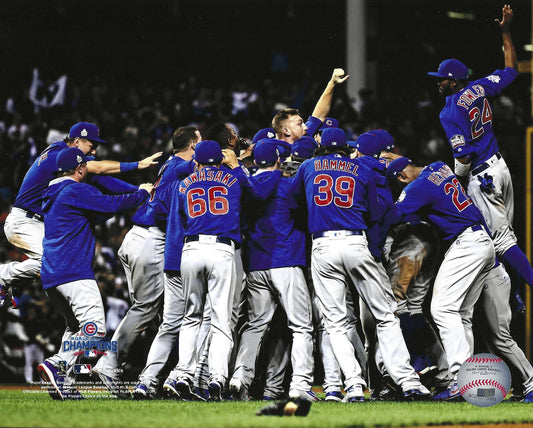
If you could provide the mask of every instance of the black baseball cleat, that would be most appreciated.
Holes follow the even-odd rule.
[[[427,401],[431,399],[431,394],[428,390],[428,392],[422,391],[418,389],[411,389],[403,392],[403,400],[406,401]]]

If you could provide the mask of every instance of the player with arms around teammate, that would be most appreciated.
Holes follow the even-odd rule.
[[[365,302],[376,320],[377,333],[386,368],[395,382],[402,387],[406,399],[427,398],[430,392],[420,383],[420,379],[409,364],[409,354],[402,336],[398,320],[392,311],[389,300],[381,283],[379,270],[369,250],[366,237],[367,219],[375,220],[380,213],[375,187],[370,169],[364,166],[356,159],[350,159],[351,149],[347,149],[345,133],[341,130],[333,128],[324,130],[322,137],[323,146],[315,153],[316,157],[305,161],[296,174],[291,190],[294,199],[290,204],[295,207],[307,205],[309,230],[312,235],[313,243],[311,262],[313,280],[320,307],[335,356],[345,377],[346,391],[345,401],[352,402],[364,401],[363,392],[365,385],[361,368],[354,355],[354,348],[347,335],[346,297],[347,285],[354,288]]]
[[[444,162],[435,162],[424,168],[414,166],[410,160],[401,156],[390,164],[387,171],[388,178],[400,182],[406,186],[391,211],[391,223],[398,223],[405,217],[417,212],[436,226],[445,241],[450,241],[450,246],[445,255],[435,279],[431,307],[431,314],[438,328],[446,354],[449,369],[453,379],[448,389],[432,397],[444,400],[461,399],[457,384],[457,374],[462,363],[473,354],[474,340],[472,330],[472,318],[474,306],[480,296],[484,282],[495,263],[495,250],[490,236],[485,230],[483,216],[464,191],[458,179]]]
[[[146,199],[154,186],[143,183],[135,193],[111,196],[103,194],[93,186],[83,183],[88,173],[87,160],[82,150],[73,147],[62,151],[57,157],[58,178],[51,181],[43,199],[43,211],[45,215],[45,235],[43,241],[43,257],[41,275],[44,290],[54,305],[64,317],[67,325],[59,352],[46,360],[38,368],[41,378],[53,386],[51,394],[54,398],[64,399],[69,397],[68,391],[64,391],[64,379],[59,376],[58,367],[63,363],[69,375],[76,360],[79,349],[75,347],[65,347],[63,343],[69,343],[74,336],[84,336],[86,325],[91,324],[94,336],[90,340],[100,340],[105,334],[105,317],[103,304],[98,286],[92,268],[95,246],[94,226],[119,211],[133,208]]]
[[[42,202],[43,195],[50,181],[55,178],[56,166],[56,158],[61,151],[71,147],[75,147],[81,150],[85,155],[94,156],[98,145],[106,143],[100,136],[99,128],[94,124],[86,122],[79,122],[72,126],[67,137],[63,140],[52,144],[42,152],[29,169],[25,176],[16,198],[12,209],[5,222],[4,228],[6,236],[10,243],[20,249],[28,256],[27,260],[0,265],[0,306],[3,306],[7,298],[7,288],[16,281],[32,280],[38,277],[41,266],[42,244],[44,229]],[[87,169],[89,174],[113,174],[134,169],[144,169],[156,163],[152,160],[161,154],[157,153],[139,162],[122,163],[106,160],[100,161],[88,160]],[[116,193],[122,193],[134,191],[135,187],[110,177],[100,176],[93,176],[93,180],[97,180],[98,185]]]
[[[118,253],[119,258],[125,270],[129,293],[132,305],[114,333],[112,340],[117,342],[117,352],[108,351],[98,362],[92,370],[112,393],[121,398],[129,398],[130,394],[122,384],[120,375],[121,367],[126,361],[132,345],[158,313],[162,303],[165,277],[164,268],[165,233],[157,227],[154,207],[161,193],[171,183],[189,175],[195,146],[202,138],[196,127],[186,126],[177,129],[173,135],[172,140],[175,153],[161,167],[150,198],[142,204],[132,218],[133,227],[126,235]]]
[[[513,12],[509,5],[504,5],[502,12],[502,20],[498,22],[502,32],[505,66],[504,70],[497,70],[487,77],[472,82],[468,81],[468,68],[455,58],[442,61],[437,72],[427,73],[439,79],[439,93],[446,98],[446,104],[440,114],[440,120],[452,148],[455,161],[455,173],[459,178],[468,177],[467,191],[474,203],[482,213],[493,237],[497,255],[512,267],[528,284],[533,285],[533,270],[524,254],[517,245],[517,240],[512,227],[514,211],[514,200],[511,176],[508,168],[500,153],[492,125],[493,112],[488,97],[495,96],[511,84],[518,75],[517,59],[510,32]],[[519,307],[524,308],[517,290],[515,292]]]
[[[236,176],[231,172],[220,168],[223,158],[222,151],[217,141],[205,140],[196,145],[195,156],[198,170],[182,181],[179,187],[179,202],[180,210],[185,220],[184,237],[181,265],[181,272],[185,304],[185,314],[181,328],[179,344],[179,361],[177,367],[177,389],[183,399],[192,398],[192,389],[198,358],[196,350],[197,339],[203,314],[207,293],[209,293],[211,305],[211,341],[208,358],[210,373],[209,386],[210,399],[220,401],[222,388],[228,377],[228,364],[233,344],[231,326],[231,317],[236,275],[234,254],[236,247],[240,246],[240,224],[241,184]]]

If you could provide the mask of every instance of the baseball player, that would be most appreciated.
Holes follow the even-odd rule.
[[[401,386],[407,399],[427,398],[430,392],[421,384],[417,375],[409,364],[409,354],[402,336],[398,321],[391,309],[390,302],[381,283],[380,273],[368,248],[366,237],[366,216],[372,221],[378,218],[380,212],[371,171],[358,160],[350,158],[351,150],[347,148],[345,133],[339,129],[325,129],[322,135],[322,144],[315,157],[304,162],[296,174],[291,190],[291,205],[295,207],[307,205],[309,230],[313,240],[311,263],[314,286],[325,321],[325,325],[337,360],[345,377],[346,393],[344,400],[348,402],[364,401],[364,388],[366,384],[362,376],[361,368],[354,355],[354,348],[347,335],[346,326],[346,285],[353,286],[368,306],[376,320],[379,341],[386,367],[395,382]]]
[[[489,352],[499,356],[507,362],[513,374],[513,384],[523,384],[513,386],[513,395],[519,395],[518,388],[522,389],[524,397],[522,402],[533,403],[533,367],[510,334],[510,326],[512,315],[509,305],[502,305],[502,302],[508,302],[511,288],[511,281],[503,266],[499,263],[497,267],[493,268],[487,277],[477,306],[481,310],[480,330]]]
[[[248,227],[246,231],[246,265],[248,269],[246,288],[248,308],[248,319],[243,328],[240,346],[235,365],[235,369],[230,384],[230,391],[239,398],[247,391],[254,377],[256,360],[263,337],[279,302],[285,311],[293,339],[291,355],[293,371],[289,394],[290,398],[299,398],[315,402],[319,398],[311,391],[313,376],[313,355],[311,302],[309,292],[301,266],[305,266],[305,236],[303,232],[295,228],[287,204],[287,192],[291,183],[291,178],[283,177],[271,196],[264,204],[253,202],[248,214]],[[279,169],[279,153],[275,140],[263,140],[254,147],[253,154],[259,170],[251,179],[256,188],[266,181],[279,180],[281,176]]]
[[[298,110],[289,108],[278,111],[272,121],[272,126],[276,133],[276,138],[291,144],[304,135],[313,136],[320,127],[330,110],[335,86],[346,81],[349,77],[340,67],[333,70],[332,76],[318,101],[311,115],[305,123]]]
[[[179,203],[181,212],[185,219],[184,240],[181,264],[181,271],[185,303],[185,315],[180,332],[177,388],[182,398],[190,398],[197,362],[196,344],[206,297],[209,292],[211,307],[211,343],[209,347],[209,362],[210,378],[208,387],[211,400],[220,401],[222,389],[228,376],[228,365],[233,343],[231,327],[231,319],[236,275],[234,250],[241,242],[239,217],[240,211],[241,185],[236,175],[220,169],[223,158],[221,147],[216,141],[206,140],[196,145],[195,158],[199,170],[181,182],[179,189]]]
[[[149,184],[142,184],[137,192],[124,195],[111,196],[103,194],[94,187],[83,182],[88,173],[87,160],[83,151],[74,146],[61,151],[56,158],[58,178],[52,180],[43,197],[43,205],[42,210],[45,214],[45,233],[43,241],[43,251],[41,277],[44,290],[55,306],[64,317],[67,326],[62,339],[62,345],[58,353],[44,361],[38,368],[41,378],[52,385],[51,397],[59,399],[79,398],[79,394],[73,394],[65,389],[65,378],[60,376],[59,367],[63,363],[67,376],[71,372],[80,348],[72,346],[72,342],[85,336],[92,341],[98,342],[106,335],[104,307],[92,267],[95,246],[94,225],[107,219],[116,212],[133,208],[148,198],[153,186]]]
[[[161,168],[158,174],[151,197],[139,208],[132,218],[133,227],[126,235],[118,252],[118,256],[124,268],[131,302],[131,306],[110,340],[117,342],[117,352],[110,351],[101,357],[92,371],[114,395],[120,398],[130,398],[130,393],[123,385],[119,374],[132,346],[136,340],[158,313],[162,304],[165,279],[163,268],[164,263],[165,233],[157,227],[154,208],[160,193],[171,183],[190,174],[195,145],[202,139],[196,127],[186,126],[176,129],[172,137],[174,152]],[[164,365],[167,354],[166,344],[160,347],[156,340],[151,358],[157,353],[157,363]],[[155,376],[144,381],[151,387],[149,392],[153,395]],[[152,366],[152,360],[147,363]]]
[[[0,265],[0,306],[4,305],[7,299],[7,289],[14,281],[27,280],[32,280],[38,277],[41,266],[42,246],[42,241],[44,234],[44,213],[42,209],[42,196],[50,181],[55,178],[56,164],[57,155],[63,150],[69,147],[79,148],[86,155],[94,155],[99,144],[107,143],[100,136],[99,128],[94,124],[86,122],[79,122],[72,126],[64,141],[53,143],[39,155],[28,171],[25,176],[10,213],[5,221],[4,229],[7,238],[10,243],[24,252],[29,258],[21,262],[16,262]],[[107,160],[100,161],[88,160],[87,166],[89,174],[113,174],[137,169],[143,169],[158,163],[154,161],[162,153],[157,153],[138,162],[121,163]],[[117,193],[136,191],[136,187],[110,177],[92,175],[93,184]]]
[[[452,148],[455,161],[455,172],[458,177],[467,179],[468,183],[467,189],[469,196],[482,213],[493,237],[497,255],[516,271],[527,284],[533,284],[533,270],[527,258],[517,245],[517,240],[512,227],[514,211],[514,200],[511,176],[508,168],[500,153],[492,125],[493,113],[489,98],[498,94],[512,83],[518,75],[517,59],[510,32],[513,12],[509,5],[505,5],[502,10],[502,19],[498,23],[502,32],[505,66],[504,70],[497,70],[487,77],[474,81],[468,81],[469,73],[467,67],[455,58],[442,61],[437,72],[427,73],[438,78],[439,93],[446,98],[446,104],[440,114],[440,120]],[[520,299],[518,306],[524,308],[517,289],[514,294]]]
[[[483,217],[472,201],[465,193],[459,181],[448,166],[442,162],[435,162],[424,168],[414,166],[410,159],[401,156],[388,166],[387,177],[406,185],[391,211],[391,222],[397,223],[407,216],[417,212],[436,226],[445,241],[450,241],[450,246],[445,255],[435,279],[431,307],[431,314],[438,328],[445,351],[449,369],[453,379],[448,388],[432,398],[439,400],[462,399],[457,384],[457,374],[461,365],[473,352],[472,318],[474,305],[480,296],[484,282],[494,265],[495,257],[494,244],[485,229]]]

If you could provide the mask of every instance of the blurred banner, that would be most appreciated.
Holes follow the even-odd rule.
[[[39,70],[35,67],[33,70],[33,78],[29,93],[29,98],[33,103],[37,112],[41,108],[49,108],[56,105],[63,105],[65,100],[65,96],[67,80],[67,76],[65,75],[61,76],[55,81],[47,86],[43,83],[39,77]]]

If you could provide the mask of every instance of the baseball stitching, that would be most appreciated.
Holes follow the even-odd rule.
[[[479,358],[471,357],[467,359],[466,362],[477,363],[499,363],[503,361],[501,358],[485,358],[487,357]]]
[[[507,393],[503,385],[500,383],[496,381],[492,380],[477,380],[470,382],[462,387],[460,390],[461,395],[463,395],[470,389],[481,386],[491,386],[497,388],[501,392],[503,397],[505,397]]]

